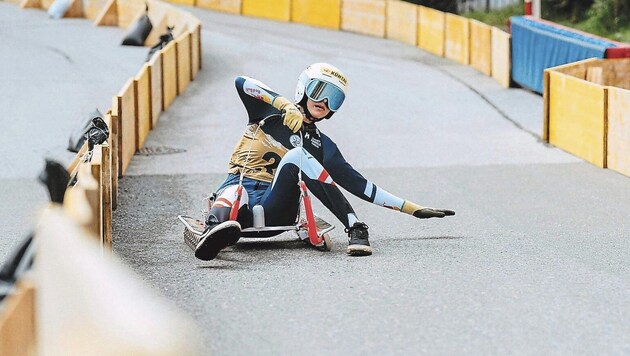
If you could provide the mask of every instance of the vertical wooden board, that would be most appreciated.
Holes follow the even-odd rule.
[[[40,0],[22,0],[19,4],[20,8],[42,8],[42,5]]]
[[[118,19],[118,26],[123,28],[127,28],[135,22],[145,11],[145,3],[141,1],[129,0],[116,0],[117,11]]]
[[[163,104],[163,110],[167,110],[177,95],[178,82],[177,78],[176,53],[175,41],[170,41],[162,50],[162,82]]]
[[[290,21],[291,13],[291,0],[243,0],[242,5],[242,14],[248,16],[259,17],[281,21],[287,22]]]
[[[191,63],[192,79],[195,79],[199,70],[201,66],[201,43],[200,41],[201,25],[197,25],[191,34]]]
[[[101,183],[102,187],[101,193],[102,193],[101,199],[102,203],[102,214],[103,244],[109,251],[112,247],[112,177],[111,154],[110,146],[107,144],[103,144],[102,147]]]
[[[487,76],[491,76],[492,64],[491,62],[492,58],[492,38],[491,31],[492,27],[476,20],[470,20],[470,65],[474,68]]]
[[[159,8],[158,9],[149,11],[149,17],[152,24],[152,28],[149,34],[144,43],[145,46],[149,46],[151,47],[159,43],[160,40],[160,36],[166,34],[168,30],[167,29],[168,24],[166,12]]]
[[[136,124],[136,146],[138,149],[142,148],[151,128],[151,121],[150,112],[151,108],[150,95],[150,76],[149,65],[145,64],[135,78],[134,83],[136,106]]]
[[[163,109],[163,92],[162,69],[162,54],[159,50],[151,59],[148,63],[149,64],[150,80],[151,114],[151,127],[152,129],[156,127],[161,113]]]
[[[118,187],[118,171],[119,173],[118,164],[119,161],[118,156],[118,118],[113,115],[113,110],[110,110],[106,115],[105,120],[110,130],[109,149],[111,185],[111,209],[114,210],[117,208]],[[118,102],[118,97],[114,96],[114,101]]]
[[[191,37],[190,32],[186,32],[185,34],[176,39],[177,69],[178,91],[179,94],[183,93],[187,87],[191,80],[191,48],[190,43]]]
[[[385,37],[386,25],[386,0],[342,0],[341,17],[341,30],[354,32],[377,37]]]
[[[447,12],[445,20],[445,57],[465,65],[468,65],[470,60],[469,55],[469,39],[470,33],[469,20],[461,16],[448,13]]]
[[[93,150],[91,161],[89,163],[92,176],[95,182],[95,187],[92,191],[94,195],[89,199],[91,204],[91,212],[92,216],[90,225],[90,229],[98,239],[99,243],[102,243],[103,239],[103,233],[104,233],[102,221],[103,215],[103,184],[101,175],[102,169],[102,145],[96,145]]]
[[[422,6],[419,6],[418,15],[418,31],[419,35],[418,40],[418,46],[423,49],[438,56],[444,56],[445,28],[445,13],[441,11]]]
[[[53,4],[55,0],[40,0],[41,6],[42,9],[48,10],[52,4]]]
[[[224,12],[235,14],[241,14],[242,0],[196,0],[196,6],[202,8]]]
[[[608,93],[608,119],[607,166],[611,169],[630,177],[630,90],[619,88],[614,88],[610,87]]]
[[[108,0],[106,4],[99,13],[93,23],[97,26],[118,26],[118,17],[117,0]]]
[[[95,21],[102,11],[108,4],[109,0],[84,0],[84,8],[85,18]]]
[[[35,355],[37,342],[36,336],[35,299],[35,291],[33,283],[29,281],[18,282],[16,290],[3,301],[3,306],[0,310],[0,355]]]
[[[492,45],[491,62],[492,67],[491,72],[492,77],[505,88],[510,88],[511,70],[511,55],[510,34],[507,33],[495,27],[491,28],[491,41]]]
[[[187,31],[191,22],[192,24],[194,18],[188,13],[180,10],[176,8],[169,5],[163,5],[168,7],[166,7],[166,13],[168,26],[174,27],[172,33],[174,38],[177,38]]]
[[[5,0],[6,2],[15,4],[19,4],[23,1],[19,0]]]
[[[550,75],[549,112],[549,139],[550,143],[590,162],[600,167],[605,166],[605,88],[599,85],[575,78],[565,74],[551,71]]]
[[[417,45],[418,9],[417,5],[399,0],[387,0],[387,8],[386,12],[387,16],[386,26],[387,26],[386,32],[387,38],[396,40],[415,46]]]
[[[122,160],[121,165],[122,168],[121,175],[125,174],[136,150],[136,134],[135,130],[136,126],[136,116],[135,118],[136,108],[133,79],[129,79],[118,95],[120,99],[120,106],[119,111],[120,115],[119,120],[120,124],[119,131],[121,147],[120,146]]]
[[[83,5],[83,0],[72,0],[71,2],[71,6],[69,7],[64,15],[64,18],[82,18],[86,16],[84,16]]]
[[[630,58],[623,58],[621,59],[609,59],[602,61],[603,71],[602,76],[603,84],[616,87],[630,90]]]
[[[291,21],[308,25],[339,30],[341,23],[341,0],[292,0],[291,11]]]

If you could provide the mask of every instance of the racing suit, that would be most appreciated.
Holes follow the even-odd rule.
[[[236,88],[248,114],[248,125],[237,145],[230,159],[227,179],[217,190],[218,195],[226,187],[238,184],[240,171],[244,170],[243,186],[247,190],[250,208],[258,204],[264,207],[266,226],[292,225],[295,221],[298,210],[300,194],[298,184],[298,170],[302,169],[302,177],[311,193],[321,201],[348,230],[358,219],[352,207],[338,187],[339,185],[352,194],[369,202],[418,217],[422,217],[421,206],[393,195],[366,179],[346,161],[335,143],[317,128],[315,123],[304,123],[299,132],[295,133],[283,124],[280,111],[270,105],[278,94],[262,83],[249,77],[240,76],[235,79]],[[243,228],[252,226],[251,209],[239,210],[239,221]],[[231,202],[218,200],[214,204],[211,214],[221,215],[217,209],[230,206]]]

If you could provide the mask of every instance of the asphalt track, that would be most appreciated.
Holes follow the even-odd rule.
[[[630,263],[627,259],[630,230],[630,179],[614,172],[599,169],[560,150],[543,145],[539,140],[542,106],[541,97],[519,89],[503,90],[492,80],[472,70],[399,43],[352,34],[220,14],[189,8],[203,23],[204,69],[183,95],[167,110],[145,145],[184,153],[135,157],[121,184],[119,208],[115,213],[114,250],[160,292],[196,319],[209,353],[220,354],[625,354],[630,352]],[[452,218],[420,220],[350,198],[359,215],[369,225],[374,256],[362,258],[347,258],[341,225],[320,208],[316,210],[335,223],[333,252],[325,253],[306,248],[290,234],[267,240],[246,240],[221,253],[217,259],[207,263],[196,260],[184,244],[176,214],[197,214],[202,197],[223,180],[227,159],[245,125],[245,112],[232,85],[235,75],[250,75],[290,97],[300,70],[315,61],[328,61],[342,68],[350,80],[351,92],[341,111],[319,127],[336,141],[348,161],[372,181],[396,194],[420,204],[455,209],[458,215]]]
[[[122,180],[121,208],[115,214],[115,249],[150,283],[196,318],[210,352],[218,354],[621,354],[630,352],[630,263],[626,257],[630,246],[630,179],[611,171],[599,169],[564,152],[540,143],[542,97],[518,89],[504,90],[491,79],[462,66],[399,43],[351,34],[190,9],[203,23],[204,68],[185,94],[176,101],[147,142],[147,146],[184,149],[185,153],[134,158],[127,177]],[[315,61],[331,62],[343,69],[350,81],[350,93],[341,111],[319,127],[336,141],[348,161],[373,182],[403,197],[425,205],[456,209],[455,218],[420,220],[351,198],[359,216],[368,223],[375,255],[363,259],[345,256],[346,238],[338,221],[333,236],[335,246],[330,254],[311,250],[288,235],[268,240],[244,240],[209,263],[198,261],[183,243],[177,213],[198,214],[202,197],[222,181],[229,156],[245,125],[245,112],[233,87],[234,76],[244,74],[258,79],[290,97],[300,70]]]

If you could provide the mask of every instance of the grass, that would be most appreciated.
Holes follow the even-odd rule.
[[[569,20],[557,19],[545,19],[572,28],[616,41],[630,43],[630,25],[621,26],[613,31],[608,31],[604,29],[593,19],[587,19],[581,22],[573,23]],[[507,27],[508,19],[512,16],[521,16],[525,13],[522,3],[486,13],[484,12],[471,12],[462,14],[462,16],[475,19],[487,24],[501,29],[507,31]]]

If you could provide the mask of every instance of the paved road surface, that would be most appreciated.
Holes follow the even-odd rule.
[[[120,209],[115,212],[115,250],[154,286],[197,319],[209,350],[216,354],[508,354],[621,354],[630,352],[630,264],[626,255],[630,247],[630,179],[608,170],[602,170],[540,142],[542,102],[541,97],[519,89],[503,90],[492,80],[472,70],[396,42],[307,27],[189,9],[203,21],[204,68],[197,79],[166,113],[146,145],[187,150],[183,153],[157,156],[136,156],[121,186]],[[341,111],[319,127],[336,141],[347,159],[368,178],[396,194],[425,205],[456,209],[455,218],[420,220],[352,199],[359,216],[369,224],[374,255],[363,259],[345,256],[346,239],[339,224],[333,235],[335,246],[330,254],[311,250],[288,235],[266,240],[244,240],[209,263],[196,260],[183,242],[176,214],[197,214],[202,197],[222,181],[230,153],[245,125],[245,113],[232,84],[238,74],[251,75],[290,97],[300,70],[315,61],[331,62],[344,70],[350,81],[350,93]]]
[[[37,180],[37,176],[44,166],[44,159],[49,156],[67,165],[76,154],[66,151],[69,134],[78,123],[97,108],[104,113],[111,105],[112,96],[118,93],[128,78],[134,76],[141,67],[148,49],[119,46],[124,30],[116,27],[94,27],[90,21],[83,19],[51,20],[43,10],[21,10],[18,5],[0,2],[0,100],[2,111],[0,118],[0,140],[2,147],[0,158],[0,217],[0,262],[32,228],[38,212],[49,200],[47,191]]]

